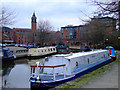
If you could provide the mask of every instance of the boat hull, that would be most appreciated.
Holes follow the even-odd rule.
[[[43,87],[52,88],[50,87],[55,87],[56,86],[64,83],[70,81],[79,77],[90,72],[99,68],[115,60],[113,59],[107,59],[109,60],[105,60],[105,61],[91,67],[90,67],[87,69],[74,75],[75,76],[67,79],[65,79],[61,80],[52,82],[47,82],[43,83],[37,82],[39,83],[35,82],[31,82],[31,88],[39,87],[39,88]]]
[[[42,58],[53,55],[57,54],[55,53],[52,53],[43,55],[33,56],[28,56],[26,57],[30,60],[33,59],[37,59]]]

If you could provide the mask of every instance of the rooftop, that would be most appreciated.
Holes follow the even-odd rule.
[[[26,28],[14,28],[12,29],[21,30],[30,30],[32,29]]]
[[[83,27],[84,25],[72,26],[74,25],[68,25],[64,27],[60,27],[63,28],[72,28]]]

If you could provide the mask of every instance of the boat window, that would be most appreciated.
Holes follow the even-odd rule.
[[[50,49],[47,50],[50,51]]]
[[[42,51],[43,53],[43,50]]]
[[[70,61],[70,59],[67,60]]]
[[[52,49],[55,51],[55,48]]]
[[[88,65],[89,63],[89,57],[88,59]]]
[[[51,50],[52,52],[52,49]]]
[[[78,68],[78,62],[76,62],[76,68]]]

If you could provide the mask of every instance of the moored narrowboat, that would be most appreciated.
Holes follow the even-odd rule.
[[[40,48],[30,48],[28,51],[28,57],[30,58],[34,58],[45,57],[45,56],[57,53],[56,47],[44,47]]]
[[[84,52],[74,53],[66,54],[62,54],[54,55],[53,57],[45,58],[44,63],[44,65],[41,64],[37,62],[36,65],[31,65],[31,75],[30,79],[31,87],[54,87],[56,86],[72,80],[90,72],[100,67],[113,61],[115,60],[111,59],[110,55],[108,50],[98,50],[96,51]],[[53,61],[53,60],[56,60],[54,64]]]
[[[106,46],[105,49],[106,50],[108,50],[110,55],[112,59],[116,60],[116,57],[114,47],[110,46]]]
[[[9,62],[14,61],[12,60],[16,57],[13,55],[12,55],[9,48],[0,48],[0,60],[2,60],[2,63]]]
[[[69,46],[60,45],[56,45],[57,53],[60,54],[66,54],[70,53]]]

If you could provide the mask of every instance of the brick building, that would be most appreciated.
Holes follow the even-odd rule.
[[[34,12],[31,18],[31,29],[27,28],[13,28],[13,31],[11,32],[12,38],[14,42],[14,43],[19,44],[34,44],[30,42],[30,39],[32,39],[32,35],[30,38],[29,36],[33,34],[32,33],[36,32],[37,28],[37,24],[36,19],[37,19],[35,15],[35,14]]]
[[[65,44],[68,45],[80,45],[81,43],[80,39],[81,35],[81,32],[84,25],[75,26],[71,25],[67,25],[69,26],[61,27],[62,40],[63,39]]]
[[[8,27],[2,27],[1,37],[0,41],[1,39],[1,43],[6,44],[6,43],[9,44],[14,43],[14,42],[12,38],[12,34],[11,36],[12,29]]]
[[[90,37],[92,37],[92,34],[93,32],[98,30],[98,27],[105,31],[104,33],[106,33],[106,37],[108,33],[109,34],[116,30],[116,19],[109,17],[102,17],[98,16],[93,18],[92,18],[90,22],[89,22],[84,25],[74,26],[70,25],[63,27],[61,27],[62,40],[63,39],[65,44],[68,45],[84,45],[88,44],[88,46],[91,42]],[[95,25],[99,24],[98,25],[98,26]]]

